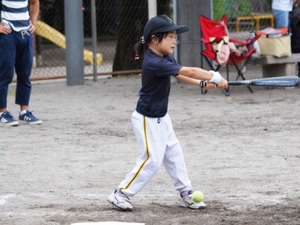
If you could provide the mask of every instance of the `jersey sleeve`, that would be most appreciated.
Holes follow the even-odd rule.
[[[155,65],[156,67],[155,71],[157,76],[160,77],[168,76],[172,75],[173,76],[177,76],[179,72],[179,71],[182,67],[173,57],[169,56],[167,57],[161,58],[161,60]]]

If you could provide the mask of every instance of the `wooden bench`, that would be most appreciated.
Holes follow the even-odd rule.
[[[300,53],[294,53],[290,55],[292,56],[280,57],[280,58],[273,56],[269,55],[261,57],[262,67],[263,78],[281,76],[296,76],[299,74],[296,70],[297,66],[296,65],[297,62],[300,62]]]

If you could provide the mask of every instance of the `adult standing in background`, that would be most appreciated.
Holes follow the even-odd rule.
[[[18,126],[20,120],[32,124],[42,124],[42,121],[36,118],[29,110],[29,103],[32,85],[31,84],[30,78],[33,61],[33,50],[32,33],[34,33],[36,24],[38,18],[40,6],[39,0],[0,0],[1,8],[0,39],[0,118],[0,124],[3,124],[11,126]],[[7,110],[7,102],[8,88],[13,79],[14,72],[17,74],[17,79],[15,103],[20,106],[19,121],[16,122],[11,113]]]
[[[273,0],[272,3],[272,10],[275,20],[275,27],[278,28],[289,27],[289,12],[291,12],[293,8],[293,5],[296,0]]]

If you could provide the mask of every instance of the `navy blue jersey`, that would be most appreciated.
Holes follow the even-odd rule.
[[[148,49],[145,56],[142,66],[142,87],[139,93],[140,97],[137,104],[136,111],[145,116],[150,117],[162,117],[166,115],[168,107],[168,102],[170,90],[170,84],[171,76],[177,76],[179,71],[182,66],[170,55],[166,55],[162,57],[158,55],[150,49]]]

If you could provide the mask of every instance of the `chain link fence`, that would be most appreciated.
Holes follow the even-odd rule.
[[[134,60],[134,45],[139,39],[143,32],[143,27],[148,19],[148,0],[96,0],[97,48],[97,71],[99,75],[106,74],[112,74],[133,73],[140,70],[141,66],[141,62]],[[64,0],[40,0],[41,8],[40,17],[40,21],[37,27],[34,44],[35,54],[35,61],[32,76],[33,79],[53,78],[66,77],[66,61],[64,27]],[[238,38],[251,31],[264,28],[270,26],[274,26],[274,21],[271,11],[271,0],[201,0],[205,4],[212,3],[212,11],[214,20],[219,20],[223,14],[227,14],[229,25],[229,30],[231,34]],[[93,75],[93,69],[91,57],[92,51],[91,4],[91,0],[83,0],[84,35],[85,63],[85,67],[84,71],[86,76]],[[160,14],[164,13],[172,17],[173,15],[173,0],[157,0],[157,13]],[[186,10],[183,7],[176,10]],[[187,1],[185,0],[176,0],[179,1]]]
[[[274,18],[272,14],[271,3],[272,5],[272,0],[263,0],[265,1],[257,0],[213,0],[213,16],[214,20],[220,20],[223,14],[226,14],[228,19],[229,24],[228,27],[231,32],[249,31],[253,31],[265,28],[265,27],[270,26],[270,27],[274,26]]]

